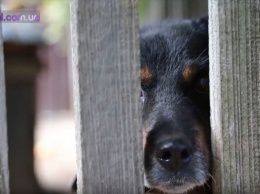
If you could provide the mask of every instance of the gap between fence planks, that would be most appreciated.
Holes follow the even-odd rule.
[[[9,181],[8,160],[8,154],[7,137],[6,116],[6,111],[5,90],[5,83],[4,66],[3,47],[2,36],[0,36],[0,194],[8,194],[9,192]],[[0,26],[0,33],[2,29],[1,23]],[[0,0],[0,4],[1,2],[1,0]]]
[[[211,107],[212,137],[213,161],[214,165],[213,174],[215,181],[213,181],[214,193],[259,193],[260,189],[260,104],[260,0],[254,0],[248,1],[242,0],[209,0],[209,35],[210,61]]]
[[[138,0],[90,0],[86,1],[78,0],[71,0],[71,19],[72,53],[74,88],[74,95],[76,119],[77,156],[78,174],[78,193],[82,194],[107,193],[120,194],[124,193],[129,194],[139,194],[143,193],[143,160],[142,147],[141,114],[139,105],[140,86],[139,73],[140,69],[139,60],[139,42],[138,33],[139,29],[138,20]]]

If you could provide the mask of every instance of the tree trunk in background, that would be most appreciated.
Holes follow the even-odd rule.
[[[7,111],[8,140],[9,148],[9,153],[10,185],[10,190],[11,194],[17,194],[21,193],[32,194],[36,194],[40,193],[40,189],[38,186],[34,173],[33,143],[34,137],[35,111],[35,80],[39,67],[39,63],[36,54],[36,46],[28,45],[24,45],[13,43],[4,43],[4,52],[6,68],[5,67],[6,77],[6,89]]]

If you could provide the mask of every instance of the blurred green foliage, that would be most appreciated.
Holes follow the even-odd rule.
[[[43,0],[41,6],[41,16],[43,20],[47,25],[46,24],[45,36],[50,43],[54,43],[60,40],[61,36],[62,38],[64,34],[66,31],[69,24],[69,0]]]

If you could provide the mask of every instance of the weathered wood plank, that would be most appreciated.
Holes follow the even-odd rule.
[[[7,141],[7,136],[6,117],[6,110],[5,91],[5,83],[4,68],[3,49],[3,44],[1,36],[0,37],[0,194],[8,194],[9,192],[9,179],[8,164],[7,160],[8,160],[7,150],[8,152]],[[0,32],[1,30],[1,24],[0,26]]]
[[[136,194],[143,193],[143,172],[142,139],[140,121],[139,94],[140,96],[139,65],[138,15],[137,11],[138,1],[134,0],[105,0],[101,1],[91,0],[86,1],[78,0],[72,0],[71,5],[72,58],[73,64],[74,90],[76,119],[76,124],[78,179],[78,193],[89,193],[94,194],[117,193]]]
[[[254,0],[249,1],[239,0],[210,0],[209,5],[210,65],[211,91],[211,111],[212,133],[212,143],[214,167],[213,174],[215,178],[214,193],[259,193],[260,189],[260,88],[260,0]]]

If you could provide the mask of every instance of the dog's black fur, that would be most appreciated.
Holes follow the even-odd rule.
[[[208,36],[208,19],[206,17],[195,20],[165,21],[156,25],[144,27],[140,30],[140,35],[142,91],[141,98],[143,109],[142,113],[144,137],[145,163],[145,178],[146,186],[160,192],[171,193],[209,193],[210,161],[210,126],[209,87]]]
[[[141,62],[142,76],[142,93],[141,97],[143,104],[143,110],[142,114],[144,137],[145,161],[145,171],[146,185],[151,188],[155,188],[166,193],[184,193],[205,184],[205,190],[210,176],[210,118],[209,95],[209,72],[208,49],[208,21],[207,16],[199,19],[195,20],[165,21],[153,26],[148,26],[141,29]]]

